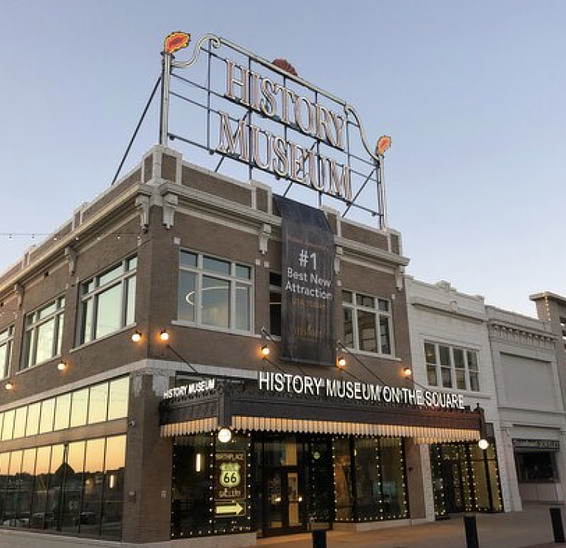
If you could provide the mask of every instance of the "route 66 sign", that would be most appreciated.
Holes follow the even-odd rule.
[[[220,463],[220,473],[219,482],[222,487],[236,487],[240,485],[241,479],[240,470],[241,466],[238,462],[229,463],[231,462]]]
[[[230,501],[247,499],[247,487],[246,480],[247,474],[246,451],[217,451],[215,455],[214,476],[214,499],[217,501]]]

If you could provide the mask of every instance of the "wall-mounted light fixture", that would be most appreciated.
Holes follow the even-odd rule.
[[[228,443],[232,438],[232,432],[229,428],[225,427],[223,427],[218,431],[217,438],[219,442],[224,443]]]
[[[340,355],[337,360],[337,365],[339,368],[343,368],[345,367],[347,362],[346,361],[345,357],[342,355]]]
[[[13,382],[9,381],[7,381],[4,386],[6,390],[11,390],[15,387],[14,386]]]
[[[137,343],[141,341],[142,339],[142,334],[140,331],[136,330],[132,335],[131,338],[132,342]]]
[[[267,344],[263,344],[261,347],[261,353],[263,357],[265,357],[269,356],[270,352],[270,350]]]
[[[62,372],[66,370],[68,366],[67,367],[67,363],[63,361],[60,361],[57,366],[57,369]]]
[[[202,471],[203,455],[202,453],[196,453],[195,458],[195,470],[196,472],[200,472]]]
[[[413,376],[413,372],[411,368],[407,366],[408,367],[404,367],[402,371],[405,378],[410,378]]]
[[[482,438],[478,441],[478,445],[480,449],[485,450],[489,447],[489,442],[487,439],[483,438]]]
[[[166,329],[164,329],[160,332],[159,337],[160,341],[165,342],[167,342],[168,341],[170,337],[169,334]]]

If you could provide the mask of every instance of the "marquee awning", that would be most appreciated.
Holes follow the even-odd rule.
[[[480,440],[484,417],[479,411],[420,408],[406,405],[377,405],[373,403],[282,394],[260,392],[252,381],[220,381],[214,391],[163,400],[160,407],[160,435],[164,437],[181,436],[215,431],[223,426],[250,431],[285,432],[342,435],[401,437],[413,438],[416,443],[440,443]]]

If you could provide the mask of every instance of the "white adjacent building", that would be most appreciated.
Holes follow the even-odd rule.
[[[472,444],[446,444],[422,448],[429,453],[431,468],[429,505],[438,517],[445,513],[474,510],[499,511],[520,511],[524,502],[564,502],[566,483],[565,436],[566,420],[557,369],[556,338],[548,322],[487,306],[482,296],[462,294],[445,281],[430,285],[407,276],[406,284],[414,380],[424,387],[463,394],[465,405],[473,409],[479,406],[484,410],[490,447],[483,453]]]
[[[523,502],[532,501],[564,503],[566,490],[566,422],[557,366],[556,348],[557,338],[552,332],[550,323],[488,306],[487,311],[493,366],[495,377],[502,439],[511,495],[511,510],[520,510]]]

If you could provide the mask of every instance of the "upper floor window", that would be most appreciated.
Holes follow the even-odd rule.
[[[135,323],[135,308],[137,257],[133,256],[127,259],[98,275],[88,280],[81,285],[81,315],[79,344],[86,343],[108,335]]]
[[[11,326],[1,331],[0,332],[0,378],[8,377],[11,359],[13,340],[13,326]]]
[[[476,391],[480,390],[479,384],[478,353],[474,350],[462,348],[431,342],[425,342],[424,345],[427,373],[428,384],[432,386],[440,386],[446,388],[455,388],[465,390]]]
[[[350,291],[342,291],[344,327],[344,345],[357,350],[386,355],[393,355],[392,329],[392,318],[390,301],[376,297]]]
[[[252,271],[251,267],[238,263],[228,261],[197,253],[181,250],[178,297],[178,319],[204,326],[240,331],[252,331]]]
[[[22,365],[22,370],[53,358],[61,354],[61,348],[64,318],[63,320],[65,301],[64,297],[60,297],[25,316],[25,327],[24,350]]]
[[[282,315],[281,317],[282,295],[282,278],[281,274],[270,272],[270,284],[269,288],[270,292],[270,322],[269,331],[271,335],[281,336],[281,330],[282,328],[281,323]]]

